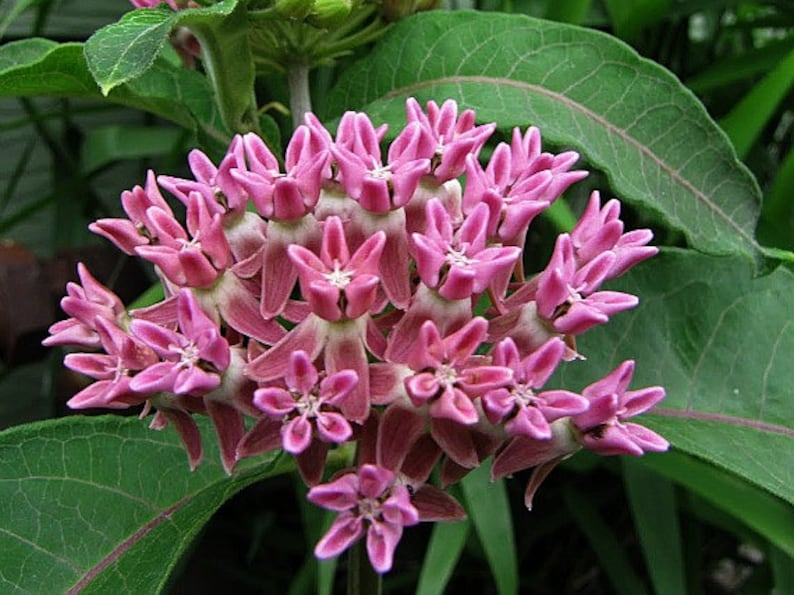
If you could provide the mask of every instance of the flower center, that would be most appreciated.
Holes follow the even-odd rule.
[[[511,394],[517,403],[524,407],[536,406],[537,398],[531,387],[527,384],[519,383],[512,389]]]
[[[200,359],[199,348],[192,342],[180,349],[180,359],[179,366],[183,368],[188,368],[197,365]]]
[[[458,381],[457,372],[453,366],[449,364],[444,364],[435,372],[435,377],[441,386],[446,387],[452,386]]]
[[[353,271],[349,271],[341,270],[339,263],[335,263],[333,272],[324,274],[326,281],[339,289],[343,289],[351,282],[353,275]]]
[[[446,262],[451,266],[467,267],[470,266],[477,261],[465,255],[465,248],[455,249],[450,247],[445,257]]]

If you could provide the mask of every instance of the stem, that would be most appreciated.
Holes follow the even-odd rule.
[[[347,595],[382,595],[382,576],[373,569],[369,561],[366,550],[366,536],[353,545],[348,554],[348,580]]]
[[[287,73],[290,96],[290,105],[292,113],[293,127],[296,128],[302,123],[304,114],[311,111],[311,99],[309,89],[309,68],[305,61],[290,63],[287,69]]]

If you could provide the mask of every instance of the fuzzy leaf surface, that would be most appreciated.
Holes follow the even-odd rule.
[[[0,591],[5,593],[38,592],[44,587],[51,593],[158,593],[179,559],[204,524],[223,502],[250,483],[289,470],[272,457],[243,463],[232,478],[224,474],[216,448],[206,448],[204,463],[191,473],[182,447],[172,427],[160,432],[149,430],[144,420],[112,416],[95,417],[73,417],[15,427],[0,434],[0,547],[4,553],[0,562]],[[210,426],[202,425],[205,442],[214,443]]]
[[[753,236],[759,210],[760,192],[754,179],[740,162],[725,135],[710,118],[701,104],[669,71],[641,57],[622,42],[599,32],[522,16],[458,11],[447,13],[439,11],[416,15],[395,25],[370,54],[345,72],[328,99],[329,115],[337,116],[347,109],[367,111],[375,122],[388,122],[394,131],[404,125],[404,101],[413,95],[418,101],[456,99],[462,107],[475,109],[481,122],[496,121],[501,129],[538,125],[547,141],[576,148],[590,163],[606,172],[613,188],[622,198],[651,211],[684,234],[693,248],[713,254],[740,254],[758,261],[762,250]]]
[[[561,384],[576,391],[602,377],[627,358],[637,362],[631,389],[660,384],[666,388],[667,397],[652,411],[637,420],[665,436],[675,447],[730,471],[794,504],[794,367],[791,362],[794,351],[794,274],[782,266],[767,276],[754,278],[751,265],[739,258],[710,257],[679,250],[666,251],[610,284],[610,288],[640,295],[641,303],[636,309],[613,317],[609,323],[578,337],[577,348],[588,360],[570,363],[562,367]]]

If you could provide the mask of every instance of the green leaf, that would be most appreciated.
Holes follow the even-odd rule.
[[[58,44],[49,40],[34,38],[11,43],[0,47],[0,96],[13,97],[41,95],[103,99],[87,67],[83,54],[83,45],[76,43]],[[209,86],[205,78],[197,72],[175,67],[163,61],[158,61],[146,74],[128,84],[115,88],[105,100],[143,110],[175,122],[188,129],[207,130],[212,136],[223,136],[222,129]]]
[[[417,588],[416,595],[443,595],[450,579],[461,555],[469,532],[470,524],[468,519],[460,522],[450,523],[436,523],[433,529],[427,551],[424,558]]]
[[[469,473],[461,482],[465,500],[465,506],[484,550],[500,595],[514,595],[518,593],[518,574],[512,522],[505,484],[503,480],[491,482],[489,478],[490,466],[484,464]]]
[[[752,89],[731,111],[720,123],[722,127],[732,141],[740,157],[745,158],[765,127],[776,112],[780,104],[794,84],[794,51],[791,51],[773,70],[758,83]]]
[[[766,276],[754,279],[751,264],[738,258],[714,258],[680,250],[668,250],[634,269],[608,288],[640,295],[640,307],[613,317],[610,322],[577,338],[577,349],[588,359],[563,365],[560,383],[574,391],[604,376],[627,358],[637,360],[633,386],[664,385],[668,397],[650,414],[643,415],[639,421],[665,436],[676,447],[726,469],[794,504],[794,401],[792,394],[794,371],[791,360],[794,347],[794,274],[783,266]]]
[[[623,457],[623,477],[632,514],[646,563],[646,567],[655,591],[658,595],[686,592],[686,580],[681,540],[674,489],[670,481],[643,467],[633,458]]]
[[[176,17],[174,11],[167,8],[154,8],[128,12],[117,22],[100,29],[89,38],[84,47],[87,64],[94,78],[100,86],[103,95],[107,95],[113,88],[138,77],[150,68],[166,43]]]
[[[674,450],[664,454],[647,454],[636,462],[641,465],[682,485],[702,498],[716,508],[727,513],[760,535],[789,556],[794,556],[794,508],[789,504],[730,472],[719,469],[701,460]]]
[[[0,434],[0,546],[3,552],[0,580],[3,592],[40,592],[45,585],[48,592],[145,593],[161,592],[170,572],[198,532],[220,505],[248,484],[289,470],[287,463],[278,463],[273,456],[244,462],[232,478],[225,475],[218,459],[217,448],[209,448],[205,461],[191,474],[185,454],[173,428],[155,433],[140,419],[105,416],[68,418],[16,427]],[[202,424],[205,436],[213,433],[207,424]]]
[[[693,248],[716,254],[740,254],[759,260],[759,246],[753,236],[759,208],[760,192],[750,173],[737,160],[729,141],[694,97],[668,70],[640,57],[624,43],[596,31],[514,15],[457,11],[418,14],[395,25],[368,56],[345,72],[327,102],[331,114],[337,115],[348,109],[366,110],[376,122],[387,121],[394,131],[404,124],[404,100],[412,95],[421,101],[453,98],[466,107],[475,109],[481,121],[496,121],[502,129],[533,124],[540,127],[547,141],[576,147],[593,164],[607,173],[613,188],[624,199],[654,211],[673,226],[683,231]]]

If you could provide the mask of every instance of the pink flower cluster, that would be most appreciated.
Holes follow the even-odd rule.
[[[602,205],[596,192],[572,233],[560,235],[546,269],[528,279],[523,275],[522,250],[530,222],[586,172],[572,169],[579,155],[542,153],[539,130],[513,131],[511,143],[498,143],[484,169],[477,156],[496,126],[476,124],[473,111],[460,111],[454,102],[420,104],[407,101],[407,124],[383,152],[384,127],[375,127],[365,114],[347,112],[334,137],[310,114],[291,137],[283,165],[256,134],[237,135],[218,166],[197,149],[188,156],[193,178],[154,177],[120,196],[127,218],[98,220],[90,227],[122,250],[152,263],[162,280],[167,298],[151,307],[127,312],[117,297],[80,266],[81,284],[70,284],[62,305],[69,318],[52,326],[47,345],[74,345],[89,351],[67,355],[65,365],[97,380],[68,401],[73,408],[142,406],[157,409],[151,427],[175,426],[186,447],[192,468],[203,454],[194,414],[208,414],[216,430],[224,465],[229,474],[242,458],[281,448],[294,456],[312,502],[340,513],[315,550],[320,559],[337,555],[366,534],[369,557],[378,573],[389,570],[403,528],[421,521],[460,519],[464,509],[443,490],[491,456],[493,478],[534,467],[525,498],[528,507],[539,483],[559,461],[583,447],[608,456],[666,450],[666,440],[630,420],[664,398],[660,386],[628,391],[635,365],[629,360],[579,393],[543,387],[561,362],[577,359],[575,337],[638,303],[635,296],[600,289],[602,284],[656,253],[649,230],[624,232],[617,199]],[[355,467],[322,483],[329,448],[352,441],[357,444]],[[172,194],[187,210],[182,224],[160,190]],[[438,466],[441,488],[428,482]],[[246,431],[245,416],[257,419]]]

